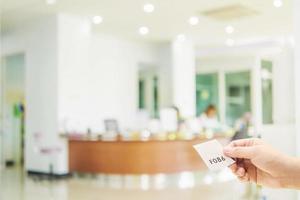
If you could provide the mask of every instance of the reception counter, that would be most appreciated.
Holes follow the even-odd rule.
[[[90,140],[81,140],[69,139],[69,168],[70,172],[96,173],[117,174],[146,174],[169,173],[176,173],[184,171],[190,171],[205,170],[206,167],[196,152],[193,148],[193,145],[199,143],[206,141],[208,139],[180,140],[171,140],[161,141],[157,140],[143,141],[112,141]],[[223,137],[218,139],[222,142],[227,141]]]

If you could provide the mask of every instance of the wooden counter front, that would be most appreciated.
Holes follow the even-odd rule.
[[[182,141],[110,141],[69,140],[69,168],[70,172],[104,173],[111,174],[144,174],[167,173],[175,173],[185,171],[201,170],[206,169],[206,167],[191,145],[206,141],[203,139],[196,139],[198,140]]]

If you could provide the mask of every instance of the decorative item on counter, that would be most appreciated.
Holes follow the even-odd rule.
[[[173,108],[165,108],[160,110],[160,117],[162,130],[168,132],[174,132],[178,130],[178,118],[177,111]]]
[[[172,133],[168,133],[167,136],[168,140],[176,140],[177,138],[176,132],[170,132]]]
[[[141,138],[140,132],[138,131],[132,131],[131,130],[130,135],[131,140],[140,140]]]
[[[194,138],[194,134],[191,130],[187,123],[181,123],[180,126],[179,133],[180,131],[181,139],[186,140],[190,140]]]
[[[124,130],[126,131],[122,131],[120,132],[121,140],[128,141],[132,140],[131,135],[131,130]]]
[[[69,139],[78,140],[80,140],[85,139],[85,135],[81,133],[75,132],[70,132],[66,134]]]
[[[213,138],[214,134],[213,130],[211,129],[206,129],[205,132],[205,136],[208,140],[209,139]]]
[[[167,140],[167,132],[160,132],[156,134],[155,133],[155,138],[158,140]]]
[[[200,123],[198,118],[191,118],[187,119],[185,123],[188,130],[194,134],[199,134],[203,131],[203,127],[202,127],[201,123]]]
[[[94,133],[93,132],[91,128],[89,128],[87,129],[86,138],[89,140],[98,140],[98,134]]]
[[[142,132],[141,130],[140,137],[141,135],[141,140],[144,141],[145,141],[149,140],[151,136],[151,132],[148,130],[143,130]]]
[[[90,138],[92,137],[92,132],[90,128],[88,128],[87,131],[87,137]]]
[[[160,134],[158,133],[162,132],[162,127],[161,122],[157,119],[151,119],[148,125],[148,128],[147,129],[153,134]]]
[[[185,133],[181,131],[180,130],[177,134],[177,139],[180,140],[184,140],[185,138]]]
[[[116,141],[118,138],[118,133],[110,131],[108,132],[106,132],[102,134],[102,138],[100,138],[104,141]]]

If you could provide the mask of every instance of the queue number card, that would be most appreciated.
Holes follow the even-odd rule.
[[[216,140],[214,139],[203,143],[197,144],[193,146],[198,153],[201,157],[209,169],[214,171],[223,169],[231,165],[236,162],[232,159],[233,158],[228,157],[223,154],[223,148],[221,144]]]

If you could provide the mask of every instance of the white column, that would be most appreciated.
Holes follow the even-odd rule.
[[[296,0],[294,0],[294,30],[295,46],[294,53],[295,51],[294,58],[295,58],[294,63],[295,86],[295,115],[296,127],[297,135],[296,133],[297,141],[297,154],[299,157],[300,153],[300,11],[299,13],[300,5],[300,1]]]
[[[251,75],[251,86],[252,84],[251,93],[251,104],[254,121],[254,125],[255,131],[256,134],[260,134],[262,123],[262,97],[261,78],[261,58],[259,57],[257,57],[255,61],[254,67],[252,68]]]
[[[56,16],[52,16],[35,24],[31,27],[27,27],[24,35],[22,30],[19,35],[14,35],[12,42],[9,46],[18,46],[23,42],[25,49],[26,87],[25,91],[26,95],[26,125],[25,138],[26,142],[25,147],[25,170],[49,173],[50,171],[50,164],[53,164],[54,160],[47,155],[40,152],[41,148],[55,147],[62,148],[66,147],[61,143],[58,135],[57,112],[57,87],[57,50],[58,46],[57,41],[57,20]],[[53,168],[54,173],[59,174],[63,174],[67,173],[67,167],[59,168],[58,169],[56,164]],[[42,136],[38,139],[37,135]],[[67,164],[67,159],[65,161]]]
[[[158,52],[159,60],[159,69],[158,67],[159,73],[159,104],[161,108],[167,107],[172,105],[172,60],[171,43],[166,43],[168,44],[162,45],[159,49],[159,54]]]
[[[218,84],[219,102],[219,107],[220,119],[221,123],[225,124],[226,122],[226,98],[225,75],[224,71],[223,70],[218,72]]]
[[[183,41],[179,40],[175,40],[172,44],[172,59],[173,63],[172,68],[173,95],[173,101],[174,105],[178,107],[180,110],[182,117],[186,118],[195,116],[196,107],[195,102],[196,102],[195,97],[195,73],[196,75],[195,66],[195,52],[194,47],[192,42],[187,40]]]
[[[58,33],[57,31],[58,38],[58,86],[58,114],[60,125],[60,131],[64,131],[66,124],[63,123],[71,123],[77,126],[72,128],[82,131],[86,131],[89,127],[87,127],[85,119],[81,113],[85,113],[87,104],[84,101],[88,98],[90,89],[90,74],[89,52],[91,35],[90,30],[90,23],[87,18],[66,14],[58,14]],[[72,123],[73,122],[70,120],[77,121]]]
[[[294,53],[294,65],[295,95],[295,115],[296,135],[296,146],[297,156],[299,156],[300,154],[300,11],[299,13],[300,7],[300,1],[298,0],[294,0],[294,19],[293,17],[294,23],[294,30],[295,46]],[[300,200],[300,194],[298,191],[297,199]]]

